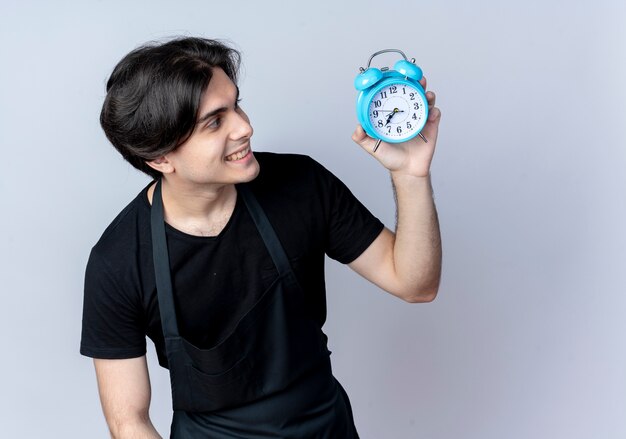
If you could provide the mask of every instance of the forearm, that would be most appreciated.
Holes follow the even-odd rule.
[[[391,172],[391,176],[397,205],[397,216],[396,233],[393,250],[394,265],[397,278],[401,284],[405,286],[407,300],[417,302],[432,301],[436,295],[440,283],[442,254],[440,233],[437,213],[433,198],[430,176],[421,177]]]
[[[149,418],[131,420],[120,423],[109,423],[110,430],[112,439],[163,439],[152,424]]]
[[[94,358],[94,363],[103,413],[113,439],[137,438],[156,439],[161,437],[152,424],[149,415],[149,411],[151,395],[151,390],[146,355],[140,357],[124,359],[106,359]]]

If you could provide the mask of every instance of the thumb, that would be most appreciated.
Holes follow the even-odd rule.
[[[358,125],[352,135],[352,140],[360,146],[370,154],[376,142],[376,140],[368,136],[364,130],[361,125]]]

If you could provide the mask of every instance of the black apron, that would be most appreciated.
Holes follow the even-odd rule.
[[[304,294],[291,268],[287,257],[269,221],[247,185],[237,185],[238,196],[242,196],[246,206],[278,271],[278,277],[226,338],[210,349],[199,349],[179,335],[174,302],[162,205],[161,180],[155,186],[151,211],[152,244],[158,300],[170,376],[174,414],[171,429],[171,438],[306,438],[358,438],[348,398],[343,389],[332,375],[325,335],[305,310]]]

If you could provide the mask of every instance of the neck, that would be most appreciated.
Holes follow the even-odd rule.
[[[234,210],[236,199],[236,187],[232,184],[197,186],[182,185],[177,182],[172,182],[162,178],[162,193],[165,221],[172,226],[182,231],[193,235],[210,236],[218,234],[221,230]],[[148,189],[148,198],[151,203],[154,191],[154,185]]]

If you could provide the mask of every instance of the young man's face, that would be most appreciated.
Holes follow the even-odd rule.
[[[185,185],[229,184],[251,181],[258,175],[259,165],[251,150],[250,141],[253,131],[247,116],[237,104],[238,89],[221,68],[214,68],[212,77],[201,99],[197,123],[194,132],[187,141],[166,156],[172,171],[164,173],[165,179],[179,182]]]

